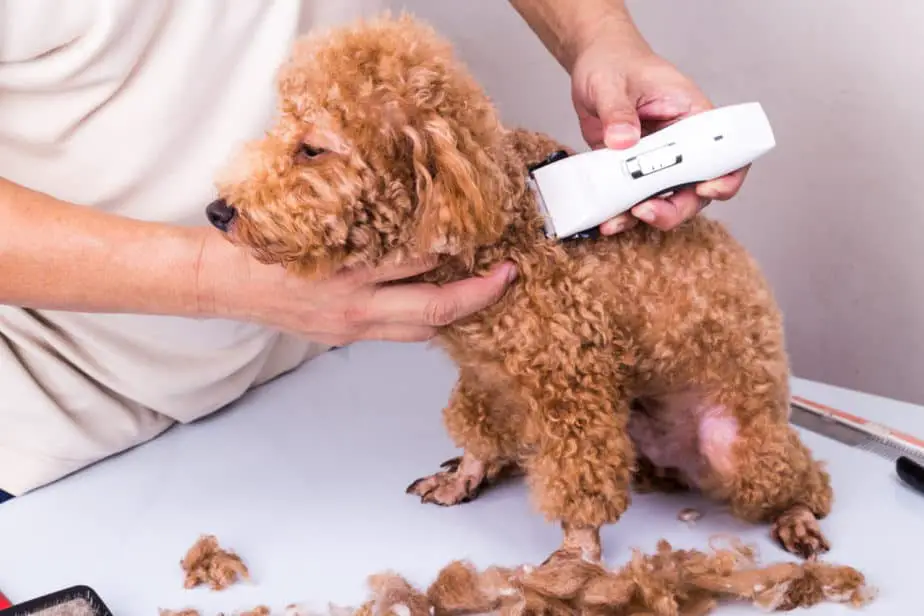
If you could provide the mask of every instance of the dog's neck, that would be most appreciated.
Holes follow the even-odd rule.
[[[505,170],[510,181],[511,189],[506,202],[497,206],[501,208],[506,225],[498,244],[504,245],[513,250],[528,252],[536,243],[546,239],[544,220],[535,196],[527,184],[530,161],[524,159],[519,156],[511,156],[508,151],[499,162]]]
[[[474,247],[465,255],[444,256],[439,267],[422,277],[425,281],[443,284],[473,275],[484,274],[492,267],[505,260],[521,261],[554,250],[555,243],[549,240],[545,233],[545,225],[535,196],[527,185],[527,181],[530,165],[544,159],[561,146],[542,136],[523,131],[508,131],[493,152],[493,157],[505,172],[510,182],[506,198],[503,202],[494,205],[500,209],[504,223],[504,230],[498,239],[490,244]]]
[[[510,180],[509,201],[499,205],[505,218],[507,226],[500,242],[513,250],[525,253],[538,251],[547,252],[548,247],[559,244],[547,238],[545,220],[536,196],[527,184],[531,169],[539,165],[574,153],[570,148],[543,134],[520,129],[506,131],[495,153],[495,159]]]

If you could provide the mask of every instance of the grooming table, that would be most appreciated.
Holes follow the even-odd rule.
[[[539,563],[560,543],[559,528],[546,522],[531,507],[521,479],[490,490],[474,502],[449,509],[423,504],[403,491],[414,478],[436,471],[438,464],[456,454],[441,425],[441,411],[455,378],[455,369],[442,354],[423,345],[366,343],[335,351],[258,390],[230,408],[195,424],[175,428],[160,438],[29,495],[0,505],[0,589],[15,602],[78,583],[92,586],[117,616],[155,615],[158,608],[198,607],[204,615],[270,605],[276,611],[293,602],[357,604],[366,597],[366,576],[389,568],[424,586],[451,560],[467,557],[477,565]],[[879,598],[862,612],[875,615],[921,614],[920,561],[924,552],[924,497],[900,484],[889,461],[804,432],[806,443],[830,463],[837,499],[835,510],[822,526],[834,546],[826,559],[859,567],[880,590]],[[761,562],[793,559],[771,543],[768,528],[744,525],[695,495],[639,495],[621,522],[604,530],[604,548],[609,564],[625,562],[632,546],[651,551],[662,536],[678,547],[707,549],[710,535],[731,532],[760,545]],[[201,533],[214,533],[224,547],[238,551],[252,571],[253,582],[215,593],[205,587],[184,591],[179,561]],[[924,435],[924,408],[794,379],[794,393]],[[694,506],[705,514],[692,528],[676,519],[679,509]],[[846,606],[822,604],[807,614],[851,614]],[[751,606],[720,607],[717,614],[760,614]]]

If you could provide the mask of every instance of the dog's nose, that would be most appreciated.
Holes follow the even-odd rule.
[[[224,232],[228,231],[229,226],[235,217],[237,212],[235,208],[231,206],[223,199],[218,199],[209,204],[206,209],[206,213],[209,221],[216,228]]]

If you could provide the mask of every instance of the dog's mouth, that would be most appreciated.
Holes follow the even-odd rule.
[[[237,209],[229,204],[223,199],[218,199],[210,203],[206,208],[206,215],[210,223],[219,230],[225,233],[229,232],[238,214]]]

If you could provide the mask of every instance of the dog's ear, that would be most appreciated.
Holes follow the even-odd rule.
[[[470,256],[476,247],[496,242],[502,234],[504,222],[502,211],[504,200],[510,196],[509,179],[495,159],[496,153],[484,144],[484,136],[434,113],[412,126],[406,126],[403,131],[411,146],[417,202],[417,218],[416,241],[422,252]]]

